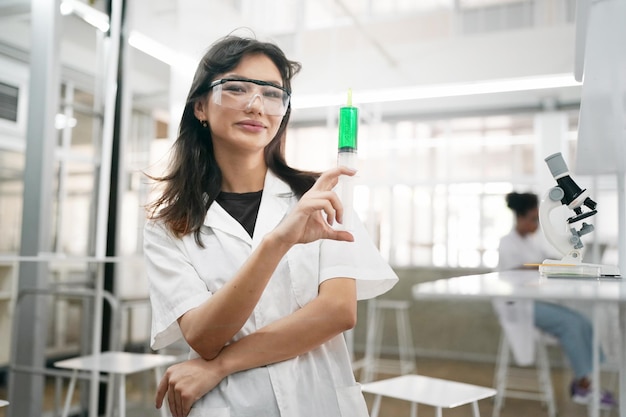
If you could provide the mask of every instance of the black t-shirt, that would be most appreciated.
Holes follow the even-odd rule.
[[[241,224],[251,237],[252,237],[259,209],[263,190],[255,192],[242,193],[220,192],[216,200],[229,214]]]

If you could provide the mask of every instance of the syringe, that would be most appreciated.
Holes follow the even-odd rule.
[[[352,92],[349,88],[347,102],[346,106],[340,108],[339,116],[338,155],[338,166],[344,166],[356,170],[357,168],[357,147],[358,125],[358,108],[352,105]],[[344,208],[342,226],[348,230],[352,229],[354,183],[352,176],[340,176],[338,193]]]

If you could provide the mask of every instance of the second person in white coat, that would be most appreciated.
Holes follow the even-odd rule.
[[[564,306],[552,303],[526,300],[504,300],[493,303],[517,363],[521,365],[530,365],[534,360],[535,327],[557,338],[568,359],[574,373],[574,378],[570,386],[570,393],[575,402],[586,404],[590,401],[591,392],[589,376],[592,370],[593,338],[593,327],[588,318],[579,312]],[[515,214],[515,223],[513,229],[500,240],[498,271],[526,268],[525,264],[538,264],[550,256],[542,246],[536,233],[539,227],[538,198],[535,193],[521,193],[511,192],[506,197],[507,205]],[[614,397],[606,390],[602,395],[601,402],[604,407],[613,407],[615,403]]]

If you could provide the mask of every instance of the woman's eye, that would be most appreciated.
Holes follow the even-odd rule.
[[[224,86],[224,90],[228,91],[229,92],[240,93],[244,93],[247,91],[244,85],[240,84],[235,84],[229,83]]]
[[[282,97],[282,93],[280,90],[274,89],[268,89],[270,90],[266,90],[263,92],[263,96],[267,98],[278,99]]]

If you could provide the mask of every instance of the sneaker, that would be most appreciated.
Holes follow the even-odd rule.
[[[587,405],[591,402],[592,395],[592,391],[590,387],[584,388],[577,384],[578,383],[573,382],[570,387],[571,398],[575,403]],[[617,402],[611,392],[604,390],[600,390],[600,408],[607,410],[617,407]]]

